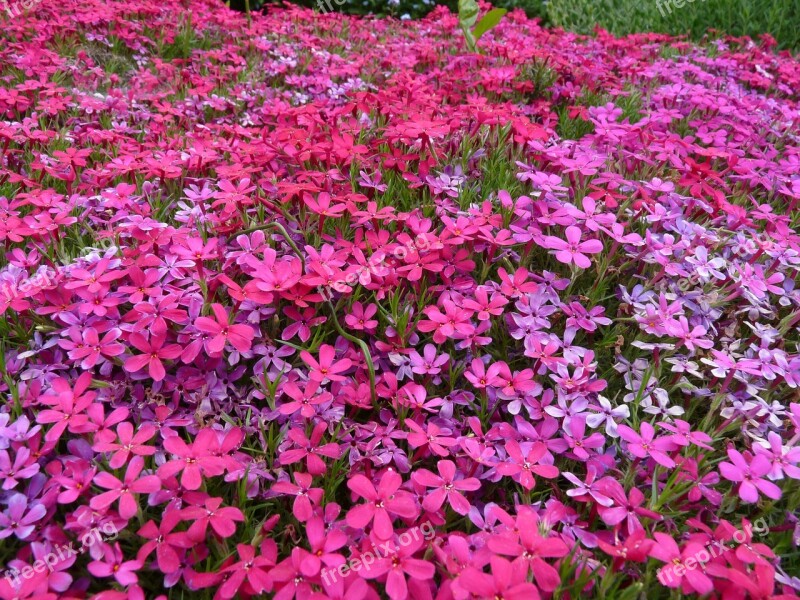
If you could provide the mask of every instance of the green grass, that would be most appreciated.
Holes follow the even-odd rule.
[[[596,24],[617,35],[641,32],[653,32],[677,35],[685,34],[694,39],[700,39],[711,29],[713,38],[725,34],[736,36],[749,36],[755,40],[763,33],[768,33],[777,39],[779,49],[800,49],[800,0],[677,0],[683,7],[678,8],[673,0],[642,0],[547,0],[544,4],[544,13],[549,24],[580,33],[591,34]]]

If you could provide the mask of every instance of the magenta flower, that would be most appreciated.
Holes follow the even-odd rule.
[[[512,439],[507,441],[505,447],[511,461],[499,463],[496,467],[497,471],[503,475],[511,476],[527,490],[531,490],[535,485],[535,475],[549,479],[557,477],[559,473],[558,468],[552,465],[538,463],[548,452],[545,444],[537,442],[532,445],[525,455],[518,441]]]
[[[142,563],[138,560],[133,560],[125,561],[119,542],[113,546],[105,545],[102,560],[96,560],[89,563],[87,568],[92,575],[103,578],[112,577],[121,585],[126,586],[134,584],[138,582],[137,571],[142,568]]]
[[[36,525],[45,515],[47,511],[45,505],[38,503],[31,503],[29,509],[29,502],[25,495],[17,493],[13,493],[8,499],[8,507],[4,512],[0,512],[0,539],[6,538],[14,534],[19,540],[25,540],[34,532]]]
[[[655,542],[651,547],[649,552],[652,557],[667,564],[658,571],[658,579],[661,584],[669,588],[675,589],[682,588],[685,593],[695,592],[702,595],[710,593],[714,588],[713,582],[698,564],[698,557],[708,552],[703,545],[695,542],[688,542],[681,551],[673,538],[657,531],[654,535]]]
[[[483,361],[477,358],[472,360],[469,370],[465,371],[464,375],[477,389],[483,389],[489,386],[498,387],[502,387],[503,383],[499,376],[506,363],[498,362],[491,364],[487,370]]]
[[[161,488],[161,481],[157,475],[151,475],[139,476],[144,468],[144,459],[140,456],[134,456],[131,460],[122,481],[107,472],[99,472],[94,479],[94,483],[100,487],[109,490],[92,498],[89,505],[94,509],[103,510],[119,499],[119,514],[124,519],[129,519],[136,515],[139,509],[139,505],[134,494],[149,493],[157,491]]]
[[[181,355],[183,349],[177,344],[166,344],[166,331],[157,333],[153,332],[149,340],[143,335],[139,333],[132,333],[129,339],[130,343],[143,354],[132,356],[125,361],[124,368],[131,372],[137,372],[147,367],[149,376],[155,381],[162,381],[166,376],[166,370],[161,359],[175,359]]]
[[[427,429],[425,429],[414,421],[408,420],[405,425],[411,430],[408,436],[408,441],[411,446],[415,448],[422,448],[427,447],[434,454],[444,457],[449,455],[449,448],[456,446],[458,442],[454,438],[450,437],[452,433],[449,429],[441,428],[434,423],[427,423]]]
[[[345,377],[341,373],[348,370],[352,365],[352,361],[346,358],[334,361],[336,351],[333,346],[323,344],[319,350],[319,363],[308,351],[301,351],[300,357],[311,369],[308,376],[311,380],[323,383],[327,381],[344,381]]]
[[[310,551],[302,550],[302,560],[300,570],[305,577],[316,577],[324,565],[330,568],[337,567],[345,562],[345,556],[335,551],[339,550],[347,544],[348,538],[343,531],[336,529],[327,529],[323,519],[319,517],[313,517],[306,522],[306,530]]]
[[[360,302],[355,302],[351,309],[351,313],[345,316],[345,322],[352,330],[359,331],[365,331],[369,333],[374,333],[379,322],[373,318],[379,308],[374,304],[368,304],[365,309]]]
[[[437,350],[435,345],[431,344],[425,344],[422,356],[416,350],[412,350],[409,357],[411,365],[411,369],[413,373],[425,375],[437,375],[442,372],[442,368],[450,359],[447,354],[443,354],[437,355]]]
[[[163,443],[164,449],[176,457],[163,464],[157,469],[159,477],[170,477],[182,471],[181,484],[186,490],[198,490],[202,484],[203,476],[219,476],[225,471],[225,461],[221,458],[212,454],[214,447],[217,443],[215,430],[205,429],[200,431],[195,440],[191,445],[186,444],[179,436],[173,436],[165,439]]]
[[[440,460],[437,464],[438,476],[426,469],[420,469],[414,472],[412,476],[415,482],[427,487],[436,489],[426,495],[422,505],[426,511],[433,512],[438,511],[446,499],[456,513],[466,516],[471,506],[461,491],[474,491],[480,488],[480,481],[475,477],[456,478],[456,464],[449,460]]]
[[[38,423],[43,424],[55,423],[45,436],[48,441],[57,441],[68,427],[71,432],[81,431],[88,421],[88,417],[84,413],[96,397],[96,393],[92,391],[87,391],[91,381],[91,374],[85,371],[75,382],[74,387],[71,387],[68,381],[62,378],[54,379],[51,385],[54,395],[46,395],[41,397],[42,402],[56,408],[41,410],[38,414],[36,419]]]
[[[730,481],[739,482],[738,494],[742,501],[749,503],[756,503],[759,498],[759,492],[771,499],[776,500],[782,496],[780,487],[764,478],[771,472],[772,467],[768,458],[762,454],[753,456],[748,453],[744,455],[733,448],[728,448],[727,453],[731,462],[724,461],[719,464],[719,470],[723,477]]]
[[[122,331],[116,327],[106,331],[101,339],[97,331],[93,326],[82,330],[74,328],[70,329],[70,339],[59,340],[59,345],[67,351],[71,360],[81,360],[80,365],[82,369],[91,369],[100,362],[111,359],[124,353],[126,346],[116,341],[122,336]]]
[[[161,522],[157,524],[150,519],[136,534],[149,541],[142,545],[137,555],[137,561],[144,565],[148,556],[155,550],[157,566],[161,572],[166,574],[173,573],[180,568],[182,551],[194,546],[195,539],[190,538],[186,532],[176,532],[172,530],[181,522],[182,516],[181,511],[174,509],[166,511],[162,516]]]
[[[316,393],[320,386],[320,381],[309,380],[302,391],[294,382],[287,382],[283,388],[283,393],[292,400],[280,405],[278,410],[285,415],[291,415],[299,412],[302,417],[306,419],[310,419],[315,415],[317,411],[316,407],[332,400],[332,395],[327,392]]]
[[[308,472],[314,476],[326,473],[327,467],[322,457],[334,459],[341,455],[341,450],[338,444],[334,443],[320,444],[321,440],[327,429],[327,424],[321,420],[314,428],[309,438],[300,428],[293,428],[289,430],[286,437],[289,442],[298,448],[284,448],[279,458],[280,465],[290,465],[305,459]]]
[[[31,455],[29,449],[23,446],[18,449],[12,462],[9,453],[5,450],[0,450],[0,478],[3,482],[2,487],[3,491],[12,489],[18,485],[20,480],[30,479],[34,475],[39,472],[40,466]]]
[[[555,256],[558,261],[567,264],[573,263],[580,268],[587,268],[592,265],[586,254],[596,254],[602,251],[603,247],[601,242],[596,239],[592,239],[585,241],[581,241],[582,233],[578,227],[574,226],[568,226],[565,231],[566,241],[554,236],[544,236],[542,243],[543,247],[556,250]]]
[[[470,323],[471,312],[457,307],[452,301],[446,299],[442,301],[443,313],[438,306],[427,306],[423,311],[428,319],[419,321],[417,327],[420,332],[433,332],[433,341],[438,344],[444,343],[447,338],[452,337],[456,334],[469,335],[474,331],[474,326]]]
[[[363,475],[357,474],[350,479],[347,484],[351,491],[367,502],[353,506],[347,513],[346,520],[351,527],[362,529],[373,522],[373,529],[377,537],[382,540],[388,540],[393,534],[392,516],[410,519],[417,516],[418,510],[411,493],[399,490],[402,483],[402,479],[399,474],[389,469],[381,477],[377,488]]]
[[[619,425],[617,429],[620,437],[627,442],[627,450],[634,456],[638,458],[645,458],[650,457],[660,465],[669,468],[673,468],[675,464],[674,460],[668,456],[668,452],[675,450],[677,446],[669,437],[662,437],[656,438],[654,429],[648,422],[642,422],[640,426],[641,434],[638,434],[632,429],[626,425]]]
[[[639,518],[643,517],[658,521],[664,519],[661,515],[644,507],[646,499],[643,493],[637,487],[632,487],[627,496],[624,489],[620,483],[613,479],[606,477],[600,481],[600,486],[603,491],[612,501],[612,505],[608,506],[602,505],[597,508],[603,522],[609,525],[615,526],[625,521],[627,526],[626,530],[627,535],[631,535],[637,531],[644,530]]]
[[[194,323],[196,328],[211,337],[205,343],[207,351],[212,355],[221,353],[228,342],[239,352],[246,352],[250,349],[255,333],[251,326],[242,324],[235,325],[229,323],[229,318],[224,306],[214,302],[211,307],[215,318],[207,317],[198,317]]]
[[[461,574],[458,579],[458,587],[468,593],[472,593],[480,598],[501,598],[505,600],[539,600],[540,595],[536,586],[527,580],[529,570],[528,565],[517,562],[512,563],[505,559],[498,556],[492,556],[490,563],[490,573],[487,574],[469,565]]]
[[[190,539],[199,542],[205,539],[208,526],[220,537],[224,539],[233,536],[236,530],[236,522],[243,522],[245,518],[241,510],[232,506],[222,506],[223,499],[218,497],[212,497],[206,499],[203,505],[185,507],[180,513],[181,519],[191,521],[187,534]]]
[[[324,493],[323,488],[316,488],[312,487],[313,477],[306,473],[296,472],[293,474],[295,485],[288,481],[279,481],[272,485],[271,490],[276,493],[293,495],[295,498],[292,511],[296,519],[301,522],[306,522],[313,516],[313,508],[321,503]]]
[[[114,452],[108,464],[113,469],[117,469],[123,466],[128,460],[131,454],[142,456],[153,456],[156,452],[156,447],[146,444],[156,435],[156,428],[151,425],[143,425],[135,434],[132,422],[124,421],[117,426],[116,435],[108,429],[97,432],[93,449],[98,452]]]
[[[520,563],[529,567],[538,587],[544,591],[551,592],[557,588],[561,581],[558,571],[543,559],[548,558],[559,558],[565,556],[569,553],[569,549],[565,543],[557,537],[542,537],[539,533],[539,524],[537,516],[529,510],[524,510],[518,515],[516,531],[490,538],[488,544],[491,550],[500,554],[514,557],[514,563]]]
[[[236,597],[240,589],[250,594],[261,594],[272,591],[273,581],[269,573],[275,565],[275,561],[270,556],[266,556],[262,553],[256,554],[256,549],[250,544],[237,544],[237,550],[240,560],[222,569],[218,574],[224,579],[218,590],[218,594],[222,599],[229,600]]]
[[[379,558],[365,571],[363,576],[369,579],[386,576],[385,590],[390,600],[402,600],[418,598],[421,593],[414,588],[427,589],[426,583],[434,577],[436,571],[434,565],[429,561],[414,557],[424,542],[422,537],[418,536],[405,544],[394,544],[394,552]]]

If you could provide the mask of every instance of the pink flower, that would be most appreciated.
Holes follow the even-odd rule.
[[[96,560],[89,563],[87,567],[90,573],[96,577],[112,577],[121,585],[126,586],[134,584],[138,582],[137,571],[143,566],[139,560],[134,560],[124,561],[122,551],[118,542],[113,546],[106,545],[102,560]]]
[[[456,464],[449,460],[439,460],[437,466],[438,476],[426,469],[420,469],[413,473],[412,477],[418,484],[437,489],[427,494],[423,502],[423,507],[426,511],[433,512],[438,511],[446,499],[458,514],[465,515],[469,512],[470,504],[460,491],[474,491],[480,488],[480,481],[475,477],[461,478],[456,479]]]
[[[618,430],[619,436],[627,442],[627,450],[634,456],[641,458],[645,458],[650,457],[660,465],[670,469],[674,467],[675,463],[673,459],[669,457],[667,453],[676,449],[675,443],[668,437],[655,438],[655,429],[647,422],[642,422],[640,426],[641,435],[626,425],[619,425]]]
[[[559,558],[565,556],[569,553],[569,549],[565,543],[557,537],[542,537],[539,533],[539,519],[531,510],[523,510],[518,514],[515,531],[491,537],[488,542],[489,549],[497,553],[515,557],[514,563],[520,563],[530,567],[538,587],[544,591],[551,592],[557,588],[561,581],[561,577],[556,569],[545,561],[544,558]]]
[[[144,468],[144,459],[140,456],[135,456],[130,462],[126,471],[123,482],[107,472],[99,472],[94,479],[94,483],[100,487],[109,490],[92,498],[89,505],[94,509],[103,510],[119,499],[119,514],[124,519],[129,519],[136,515],[139,509],[139,505],[134,494],[157,492],[161,487],[161,481],[158,476],[154,475],[139,476]]]
[[[436,572],[434,565],[429,561],[414,557],[424,542],[423,538],[418,536],[406,544],[394,544],[394,551],[385,556],[379,558],[363,573],[363,577],[371,579],[386,575],[385,591],[391,600],[402,600],[420,598],[419,592],[414,592],[414,586],[418,585],[424,589],[428,589],[425,582],[432,580]],[[411,590],[405,577],[408,577],[412,585]],[[390,546],[389,542],[383,546]]]
[[[407,420],[406,425],[411,431],[408,436],[408,441],[411,446],[415,448],[422,448],[426,446],[435,454],[439,456],[448,456],[449,452],[448,448],[456,446],[458,442],[450,436],[452,432],[449,429],[441,428],[434,423],[427,423],[427,430],[412,420]]]
[[[283,393],[293,400],[279,405],[279,411],[285,415],[291,415],[299,412],[302,417],[306,419],[310,419],[315,415],[317,410],[315,407],[330,401],[334,398],[327,392],[316,393],[320,386],[319,381],[309,380],[302,391],[294,382],[287,382],[283,388]]]
[[[587,268],[592,265],[586,254],[595,254],[601,252],[603,249],[602,243],[596,239],[592,239],[581,242],[582,232],[577,226],[568,226],[565,231],[566,241],[554,236],[545,236],[542,243],[543,247],[556,250],[555,256],[558,261],[567,264],[573,263],[580,268]]]
[[[658,571],[658,579],[661,584],[672,589],[682,588],[684,593],[696,592],[697,594],[704,595],[710,593],[714,588],[713,582],[698,564],[697,556],[708,552],[702,544],[694,542],[687,543],[681,551],[673,538],[669,535],[658,532],[654,534],[655,542],[650,549],[650,556],[667,564]],[[692,562],[687,564],[690,558]]]
[[[148,521],[136,534],[148,540],[139,550],[137,557],[137,561],[144,565],[147,557],[156,549],[156,560],[159,570],[165,574],[173,573],[180,568],[182,551],[192,547],[195,542],[184,532],[174,532],[175,527],[181,522],[182,516],[181,510],[169,509],[162,515],[160,523],[156,524],[153,520]]]
[[[192,521],[187,532],[189,538],[197,542],[205,540],[207,529],[209,525],[215,533],[223,539],[231,537],[236,531],[236,522],[242,522],[246,519],[240,509],[230,506],[222,506],[223,499],[218,497],[206,498],[203,505],[186,507],[181,512],[181,519]]]
[[[382,475],[377,488],[364,476],[360,474],[354,475],[347,483],[349,489],[359,497],[365,499],[365,503],[356,505],[348,511],[346,518],[347,524],[355,528],[362,529],[373,522],[373,529],[376,536],[382,540],[388,540],[392,535],[394,530],[391,515],[409,519],[417,516],[418,510],[410,493],[399,489],[402,483],[402,479],[398,473],[389,469]]]
[[[142,425],[135,434],[133,424],[126,420],[117,426],[116,435],[108,429],[98,432],[93,449],[98,452],[114,452],[108,464],[113,469],[117,469],[123,466],[128,460],[131,454],[142,456],[151,456],[156,453],[156,447],[145,444],[156,434],[156,428],[148,424]],[[118,437],[119,443],[115,442]]]
[[[106,332],[101,339],[97,331],[93,326],[82,330],[70,328],[70,340],[59,340],[59,345],[68,351],[69,358],[80,362],[81,369],[91,369],[99,362],[121,355],[125,350],[125,346],[115,341],[121,336],[122,332],[119,328],[113,328]]]
[[[275,565],[274,559],[262,553],[256,554],[256,549],[248,544],[237,544],[237,550],[240,560],[221,569],[218,574],[224,579],[218,590],[219,597],[225,600],[230,600],[236,597],[240,589],[248,595],[257,595],[272,591],[273,582],[269,573]],[[213,578],[209,583],[213,586],[216,582]],[[200,586],[209,587],[205,581]]]
[[[293,505],[293,513],[296,519],[302,523],[309,520],[313,514],[313,507],[320,504],[323,498],[323,488],[312,488],[312,476],[306,473],[296,472],[293,474],[295,485],[288,481],[279,481],[272,485],[271,489],[274,493],[295,495],[295,499]]]
[[[551,465],[537,463],[548,453],[547,448],[544,443],[538,442],[534,443],[525,455],[520,445],[515,439],[507,440],[505,447],[511,461],[499,463],[496,467],[497,471],[503,475],[511,476],[527,490],[531,490],[535,485],[535,475],[550,479],[557,477],[559,473],[558,467]]]
[[[457,333],[470,336],[474,330],[474,326],[469,322],[473,312],[458,308],[450,299],[444,299],[442,303],[445,312],[443,314],[438,306],[427,306],[423,311],[429,320],[420,320],[417,327],[420,332],[434,332],[433,341],[438,344],[444,343],[447,338],[452,337]]]
[[[505,559],[498,556],[492,556],[490,562],[490,573],[486,574],[471,566],[467,566],[459,576],[457,582],[459,588],[480,598],[501,598],[505,600],[539,600],[540,595],[536,586],[527,580],[529,570],[528,565],[520,562],[512,563]]]
[[[345,562],[345,557],[336,551],[345,546],[348,541],[348,536],[342,531],[338,529],[328,529],[321,517],[313,517],[306,522],[306,531],[310,552],[303,550],[300,571],[307,577],[314,577],[319,574],[323,564],[330,568],[337,567]]]
[[[215,318],[207,317],[198,317],[195,321],[195,326],[198,330],[211,336],[205,343],[207,351],[212,355],[221,353],[228,342],[239,352],[246,352],[250,349],[255,333],[251,326],[242,324],[236,325],[230,324],[227,312],[222,305],[216,303],[211,306]]]
[[[322,456],[335,459],[341,455],[341,450],[338,444],[334,443],[320,444],[321,440],[327,429],[327,425],[323,420],[316,424],[309,438],[300,428],[292,428],[287,433],[287,440],[299,448],[288,448],[282,450],[279,459],[280,465],[290,465],[305,459],[308,472],[314,476],[324,474],[327,468]]]
[[[503,387],[503,382],[499,375],[506,363],[501,362],[492,363],[487,370],[482,360],[476,358],[471,361],[470,370],[465,371],[464,375],[477,389],[483,389],[488,386],[499,387]]]
[[[90,372],[85,372],[76,380],[73,388],[66,379],[60,378],[54,379],[51,385],[53,393],[41,397],[41,402],[57,408],[41,410],[36,417],[37,422],[41,424],[56,423],[45,436],[48,441],[57,441],[68,427],[71,432],[78,432],[87,424],[88,418],[84,413],[96,397],[96,393],[92,391],[87,391],[91,381],[91,376]]]
[[[211,429],[202,429],[191,446],[186,444],[179,436],[168,437],[163,443],[164,449],[176,457],[161,465],[158,469],[158,476],[163,477],[170,477],[182,471],[181,484],[186,490],[198,490],[202,484],[203,476],[216,476],[222,474],[225,468],[225,462],[222,458],[211,454],[214,447],[217,443],[217,433]]]
[[[626,520],[626,530],[627,536],[644,529],[639,519],[643,517],[658,521],[663,520],[661,515],[642,506],[646,499],[643,493],[637,487],[632,487],[626,497],[624,488],[616,480],[606,477],[600,481],[600,486],[603,491],[613,502],[613,506],[599,506],[598,511],[603,521],[608,525],[615,526]]]
[[[29,502],[24,494],[13,493],[7,501],[8,506],[4,512],[0,512],[0,539],[6,538],[13,534],[20,540],[24,540],[30,536],[36,528],[35,524],[43,518],[47,512],[46,505],[39,503],[31,504],[29,510]]]
[[[348,370],[352,365],[352,360],[345,358],[334,362],[336,352],[333,346],[323,344],[319,350],[319,363],[308,351],[301,351],[300,357],[311,369],[308,376],[311,380],[323,383],[327,381],[344,381],[345,377],[339,374]]]
[[[146,367],[151,378],[155,381],[162,381],[166,376],[166,371],[161,359],[175,359],[181,355],[183,349],[177,344],[165,344],[166,338],[166,330],[159,333],[153,333],[149,341],[145,336],[139,333],[132,333],[129,339],[130,344],[143,353],[129,358],[124,363],[125,371],[136,372]]]
[[[345,323],[352,329],[358,331],[365,331],[369,333],[374,333],[378,324],[377,320],[372,318],[377,312],[378,308],[376,304],[369,304],[365,309],[360,302],[355,302],[351,309],[351,313],[345,316]]]
[[[720,472],[725,479],[735,482],[740,482],[738,488],[738,494],[743,501],[749,503],[757,503],[759,496],[759,492],[771,499],[776,500],[782,496],[781,491],[778,486],[764,478],[771,472],[772,468],[770,461],[765,455],[761,454],[753,456],[748,453],[745,455],[730,447],[727,452],[731,462],[720,462],[719,467]]]

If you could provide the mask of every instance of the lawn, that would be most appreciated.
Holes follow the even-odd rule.
[[[768,38],[755,41],[722,36],[699,44],[653,32],[619,38],[546,29],[520,11],[509,13],[469,52],[456,15],[441,7],[421,21],[346,16],[287,6],[245,16],[214,0],[65,1],[3,5],[0,38],[0,395],[0,600],[210,598],[449,600],[795,598],[800,594],[800,234],[800,63]]]

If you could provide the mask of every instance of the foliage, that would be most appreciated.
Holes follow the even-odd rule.
[[[748,36],[756,40],[763,34],[768,34],[775,38],[780,48],[797,50],[800,46],[800,28],[797,23],[800,16],[800,0],[707,0],[685,1],[680,8],[668,0],[548,0],[542,3],[548,23],[572,31],[591,35],[597,25],[617,35],[624,35],[637,32],[656,32],[677,35],[687,34],[694,39],[700,39],[709,33],[713,37],[724,35],[737,36]]]

